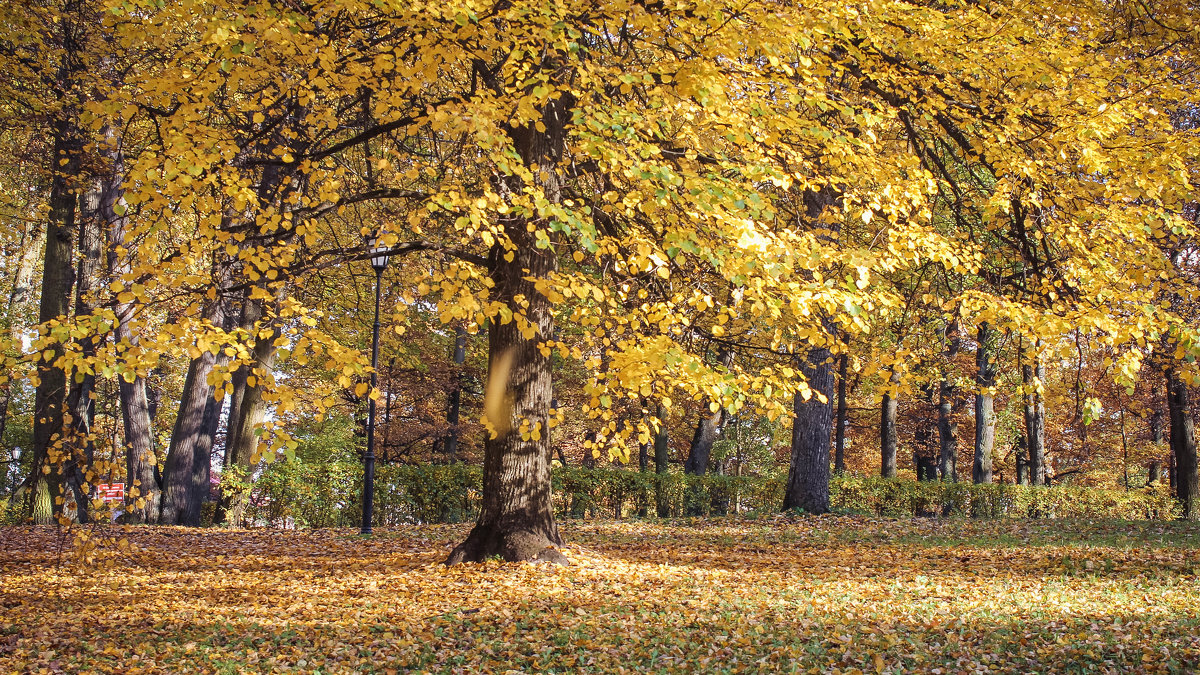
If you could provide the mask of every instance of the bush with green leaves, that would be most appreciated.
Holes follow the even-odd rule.
[[[1172,519],[1179,513],[1175,502],[1164,486],[1137,490],[1104,489],[1073,486],[1035,487],[1006,484],[923,482],[846,474],[831,479],[831,506],[835,512],[888,517],[943,516],[998,518]],[[785,476],[666,475],[620,468],[557,467],[552,472],[554,505],[559,518],[621,518],[654,516],[660,497],[670,517],[775,513],[782,502]],[[362,468],[355,462],[310,462],[300,458],[267,466],[252,482],[235,472],[222,479],[222,489],[248,495],[243,523],[253,525],[319,527],[358,525],[361,512]],[[375,524],[379,526],[439,522],[468,522],[479,512],[483,473],[479,466],[457,465],[385,465],[377,468],[375,490]]]

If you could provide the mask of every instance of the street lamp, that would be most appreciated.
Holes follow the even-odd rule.
[[[11,464],[13,464],[11,485],[8,492],[15,494],[17,485],[17,478],[20,473],[20,461],[22,450],[20,446],[14,446],[11,452],[12,461]]]
[[[389,247],[380,244],[378,237],[373,235],[368,240],[371,264],[376,274],[375,285],[375,308],[373,330],[371,386],[368,399],[367,445],[364,457],[364,478],[361,533],[367,535],[372,533],[374,490],[374,473],[375,465],[374,442],[376,411],[376,401],[371,395],[377,387],[378,379],[377,375],[380,325],[380,303],[382,275],[389,261]]]

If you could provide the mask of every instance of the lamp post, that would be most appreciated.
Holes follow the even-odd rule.
[[[376,412],[376,401],[371,395],[377,387],[378,381],[377,375],[380,325],[380,303],[382,275],[389,262],[388,247],[380,245],[376,236],[372,236],[368,242],[371,264],[376,274],[375,285],[375,305],[373,331],[371,385],[368,397],[367,445],[364,457],[364,477],[361,534],[368,535],[372,533],[375,458],[374,443]]]
[[[12,461],[11,478],[11,484],[8,492],[11,494],[16,492],[17,482],[17,477],[19,474],[21,454],[22,450],[20,446],[14,446],[11,452]]]

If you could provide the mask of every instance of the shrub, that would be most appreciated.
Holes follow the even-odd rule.
[[[849,475],[835,476],[831,482],[831,506],[835,512],[866,514],[885,517],[944,516],[999,518],[1171,519],[1178,515],[1178,507],[1165,487],[1129,491],[1071,486],[1049,488],[999,484],[941,483]],[[659,474],[619,468],[557,467],[552,472],[554,509],[559,518],[621,518],[654,515],[659,494],[671,517],[776,513],[783,500],[785,476],[743,476]],[[243,522],[254,525],[317,527],[358,525],[361,512],[362,466],[346,462],[312,463],[299,459],[268,466],[252,483],[235,472],[222,477],[222,490],[248,496]],[[481,503],[482,467],[455,465],[388,465],[377,467],[375,491],[375,524],[383,526],[409,523],[466,522],[475,518]]]

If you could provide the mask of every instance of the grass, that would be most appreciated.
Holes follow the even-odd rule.
[[[129,552],[112,551],[109,565],[84,568],[57,554],[59,538],[52,529],[0,528],[0,672],[225,673],[260,672],[727,672],[967,672],[1184,673],[1200,669],[1200,529],[1195,524],[1080,521],[897,520],[837,515],[833,517],[655,522],[568,521],[561,524],[573,566],[564,568],[495,562],[444,569],[439,563],[466,531],[465,525],[388,528],[365,540],[346,530],[299,532],[132,528]]]

